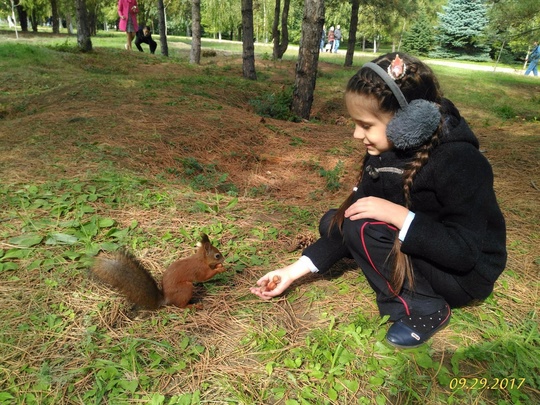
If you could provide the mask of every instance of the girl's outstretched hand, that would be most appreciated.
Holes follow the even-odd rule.
[[[257,286],[250,288],[251,292],[264,300],[268,300],[281,294],[296,280],[310,272],[309,268],[305,266],[305,263],[299,260],[294,263],[281,269],[269,272],[257,281]]]
[[[270,299],[279,295],[285,291],[288,287],[294,280],[289,275],[285,268],[274,271],[268,273],[257,281],[257,286],[250,289],[251,292],[256,295],[260,298],[266,300]]]

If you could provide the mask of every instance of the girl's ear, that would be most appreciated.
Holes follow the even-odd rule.
[[[421,99],[417,99],[412,101],[402,108],[398,110],[392,119],[388,124],[386,130],[386,134],[388,138],[394,145],[398,149],[405,150],[419,147],[432,137],[439,125],[441,120],[441,115],[439,107],[436,103]]]

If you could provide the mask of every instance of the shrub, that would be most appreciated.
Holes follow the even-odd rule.
[[[250,100],[249,103],[254,109],[257,114],[261,116],[290,121],[295,121],[298,119],[291,113],[292,95],[292,88],[286,88],[279,92],[266,93],[255,99]]]

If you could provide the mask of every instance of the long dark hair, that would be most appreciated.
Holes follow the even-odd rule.
[[[408,102],[417,99],[424,99],[435,103],[440,106],[445,105],[447,100],[443,99],[437,79],[431,69],[419,60],[407,54],[399,53],[399,57],[406,63],[406,74],[396,82]],[[377,101],[380,111],[386,113],[395,113],[399,110],[400,106],[398,101],[388,86],[380,76],[367,66],[357,72],[348,82],[346,92],[371,97]],[[414,156],[404,169],[403,176],[403,191],[406,208],[410,208],[411,202],[411,190],[414,178],[428,160],[432,150],[438,142],[442,127],[442,120],[431,138],[414,151]],[[415,284],[410,257],[401,252],[401,244],[396,233],[394,246],[389,256],[393,258],[393,276],[391,282],[395,291],[400,291],[407,279],[411,287]],[[354,201],[355,193],[353,192],[342,204],[334,216],[332,225],[337,225],[341,229],[343,224],[345,211]],[[377,64],[386,71],[388,67],[396,56],[396,53],[389,53],[371,61]],[[364,165],[369,156],[367,152],[363,159],[358,179],[358,184],[362,180]]]

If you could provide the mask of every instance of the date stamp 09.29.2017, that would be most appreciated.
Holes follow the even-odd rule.
[[[523,385],[526,379],[524,378],[453,378],[448,385],[451,390],[456,390],[460,389],[471,390],[478,389],[476,390],[486,389],[497,390],[520,389]]]

